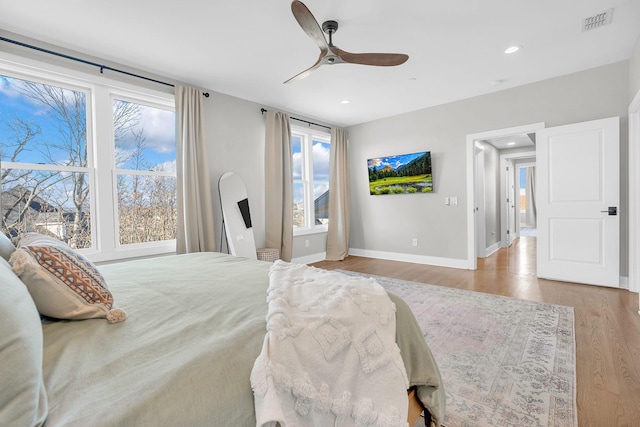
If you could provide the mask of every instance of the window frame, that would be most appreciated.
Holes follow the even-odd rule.
[[[331,147],[331,132],[291,125],[291,137],[296,136],[301,137],[301,179],[298,180],[292,179],[293,184],[300,183],[303,185],[303,201],[305,209],[304,221],[305,221],[304,227],[293,226],[293,235],[296,236],[320,233],[324,233],[328,231],[328,224],[315,225],[314,191],[313,156],[312,145],[314,140],[329,144]],[[328,185],[329,179],[326,180]]]
[[[10,53],[0,52],[0,75],[69,89],[86,93],[86,139],[88,159],[87,168],[36,164],[2,162],[2,166],[7,166],[32,170],[58,170],[58,168],[71,171],[80,169],[89,174],[92,247],[77,250],[93,262],[104,262],[164,254],[175,253],[176,243],[175,239],[165,241],[123,245],[119,244],[117,217],[117,171],[115,167],[115,145],[113,127],[113,98],[124,99],[142,104],[175,111],[175,103],[173,90],[165,92],[145,86],[139,86],[108,78],[102,75],[93,75],[71,68],[63,67],[15,55]]]
[[[120,228],[118,206],[117,181],[118,175],[136,176],[173,177],[177,179],[177,172],[136,170],[134,169],[118,169],[115,163],[115,138],[113,135],[113,128],[111,128],[111,138],[113,154],[111,156],[113,207],[113,213],[115,240],[115,244],[116,250],[122,251],[151,249],[166,246],[165,243],[170,242],[175,252],[176,239],[172,239],[161,241],[136,243],[130,244],[121,244],[119,232]],[[110,100],[112,107],[117,99],[118,100],[135,103],[146,106],[175,112],[175,103],[173,98],[169,101],[162,102],[154,97],[144,96],[144,100],[139,94],[124,91],[120,89],[110,91]]]

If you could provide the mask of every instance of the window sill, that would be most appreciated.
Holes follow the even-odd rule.
[[[311,229],[306,228],[302,229],[294,229],[293,234],[294,237],[299,236],[309,235],[316,234],[327,233],[328,231],[328,227],[324,226],[326,227],[318,227]]]
[[[137,258],[151,257],[175,254],[176,249],[175,240],[165,242],[157,243],[119,246],[117,250],[98,252],[100,251],[85,250],[79,251],[85,257],[98,265],[108,263],[125,261]]]

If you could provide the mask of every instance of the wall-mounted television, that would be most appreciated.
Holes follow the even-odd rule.
[[[423,152],[411,153],[368,159],[369,190],[371,195],[402,194],[427,193],[433,192],[433,184],[431,158],[431,154],[428,150]]]

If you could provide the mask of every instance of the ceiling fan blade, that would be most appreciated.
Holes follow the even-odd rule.
[[[298,74],[283,82],[285,84],[295,81],[300,80],[306,77],[311,74],[314,70],[318,68],[323,64],[322,60],[325,54],[321,53],[320,57],[314,65]]]
[[[294,0],[291,4],[292,13],[299,24],[311,39],[314,40],[321,50],[330,48],[325,38],[322,30],[315,18],[306,6],[300,1]]]
[[[395,66],[400,65],[407,61],[409,57],[405,54],[385,53],[352,53],[339,49],[338,50],[338,55],[344,62],[363,65],[386,66]]]

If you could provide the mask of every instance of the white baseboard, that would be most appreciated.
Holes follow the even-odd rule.
[[[322,261],[326,259],[326,252],[321,252],[323,253],[318,253],[304,256],[300,257],[292,258],[292,263],[301,264],[308,264],[317,262]]]
[[[629,278],[625,276],[620,276],[619,279],[619,285],[620,289],[625,289],[629,290]]]
[[[485,257],[489,257],[490,256],[494,253],[499,250],[501,246],[501,242],[498,242],[490,246],[485,249]]]
[[[463,269],[468,269],[468,261],[465,259],[454,259],[419,255],[380,251],[366,250],[363,249],[349,248],[349,255],[359,256],[372,258],[407,262],[430,265]]]

